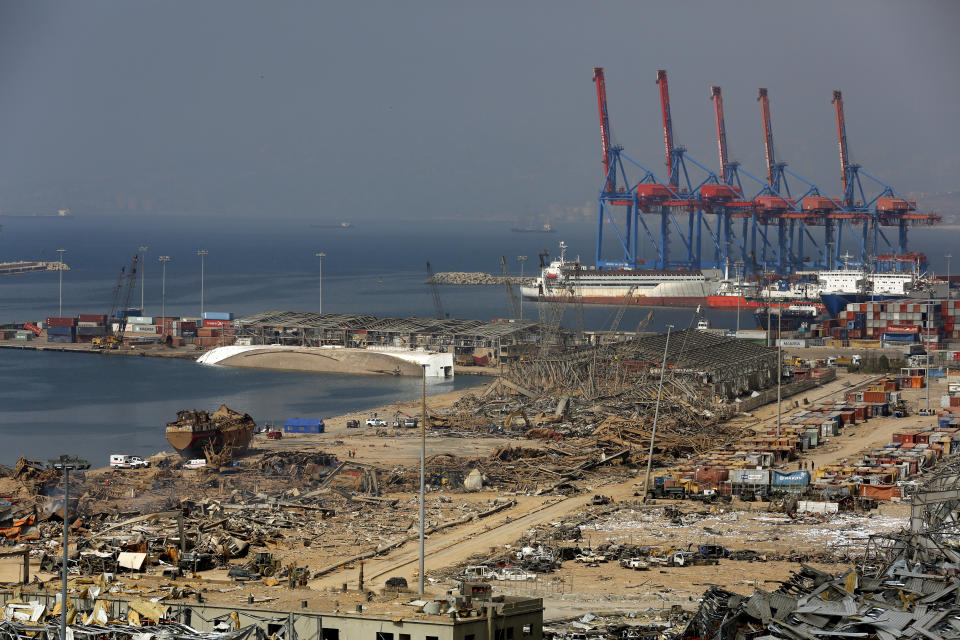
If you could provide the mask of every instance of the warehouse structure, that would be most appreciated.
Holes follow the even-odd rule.
[[[457,319],[405,318],[387,318],[358,314],[321,314],[287,311],[267,311],[238,319],[237,345],[336,346],[358,348],[384,348],[417,349],[453,353],[457,356],[487,358],[491,365],[534,352],[542,334],[542,326],[530,320],[500,320],[488,321]],[[562,343],[570,341],[570,333],[562,330],[557,339]]]
[[[668,346],[666,334],[640,337],[613,344],[580,348],[517,362],[506,374],[514,384],[522,385],[533,394],[546,394],[563,391],[586,398],[612,396],[629,387],[634,393],[642,386],[650,384],[654,393],[666,347],[666,364],[671,384],[683,381],[684,388],[710,402],[716,399],[732,399],[749,392],[763,389],[777,384],[777,349],[766,347],[713,332],[690,329],[670,334]]]

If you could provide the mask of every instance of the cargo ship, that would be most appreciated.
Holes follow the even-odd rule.
[[[706,304],[708,296],[715,292],[716,282],[707,278],[701,271],[636,269],[587,269],[576,263],[566,261],[565,255],[567,244],[560,242],[561,254],[559,260],[554,260],[542,268],[541,275],[534,280],[533,284],[520,287],[524,299],[592,304],[651,306],[697,306]]]
[[[918,296],[924,288],[923,281],[917,278],[915,274],[909,273],[887,273],[865,274],[861,271],[862,284],[854,290],[822,290],[820,297],[831,316],[835,317],[851,303],[880,302]]]
[[[233,453],[245,450],[253,437],[256,425],[252,417],[232,410],[222,404],[212,415],[206,411],[186,410],[177,412],[177,421],[166,424],[166,436],[168,441],[183,458],[204,458],[208,449],[218,453],[229,447]]]
[[[57,261],[12,261],[10,262],[0,262],[0,276],[5,275],[13,275],[17,274],[41,272],[55,271],[66,271],[70,270],[69,266],[65,263]]]

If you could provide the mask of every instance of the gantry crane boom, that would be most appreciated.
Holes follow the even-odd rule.
[[[673,187],[677,187],[679,183],[679,177],[673,160],[674,152],[674,138],[670,108],[667,74],[666,70],[658,70],[657,75],[657,83],[659,88],[662,116],[665,148],[666,164],[669,185]]]
[[[614,184],[614,177],[611,173],[611,166],[610,155],[611,139],[604,74],[604,69],[601,67],[594,67],[594,80],[596,87],[601,130],[601,137],[605,186],[605,191],[612,191]]]
[[[428,276],[428,283],[430,286],[437,319],[443,319],[445,316],[440,296],[438,284],[435,279],[433,270],[430,262],[428,261],[426,265]]]
[[[514,288],[509,272],[505,256],[501,256],[500,262],[503,281],[506,289],[511,316],[511,318],[519,318],[520,314],[520,301]]]
[[[721,172],[721,178],[724,183],[728,183],[730,176],[728,176],[728,156],[727,143],[723,110],[721,87],[717,86],[711,87],[712,97],[715,109],[715,116],[719,157]]]
[[[776,161],[773,140],[772,126],[768,94],[766,88],[760,88],[758,92],[758,96],[757,100],[761,103],[761,111],[763,123],[763,130],[768,184],[777,191],[779,186],[775,185],[776,177]]]
[[[834,104],[837,124],[837,131],[838,143],[841,165],[841,181],[843,193],[843,206],[847,208],[851,207],[853,203],[853,190],[852,185],[848,181],[849,161],[842,94],[840,90],[834,90],[832,102]]]

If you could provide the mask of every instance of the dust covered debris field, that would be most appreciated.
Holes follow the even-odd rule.
[[[960,459],[955,457],[944,461],[929,473],[926,480],[910,501],[910,525],[900,531],[872,534],[865,556],[854,567],[832,573],[804,565],[773,591],[757,590],[750,595],[740,595],[714,586],[704,594],[696,614],[678,637],[688,639],[708,637],[722,640],[746,637],[785,638],[836,637],[876,638],[881,640],[933,638],[960,639],[960,608],[957,598],[960,581],[957,576],[957,567],[960,562]]]

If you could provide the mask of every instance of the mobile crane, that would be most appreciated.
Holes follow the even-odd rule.
[[[117,349],[121,345],[126,328],[127,322],[126,312],[129,306],[137,275],[139,264],[139,255],[134,255],[128,271],[126,266],[122,267],[114,290],[110,313],[108,315],[108,322],[112,324],[115,318],[117,322],[117,329],[111,333],[101,337],[94,338],[92,343],[95,348],[102,349]],[[123,299],[123,306],[118,306],[122,293]]]

